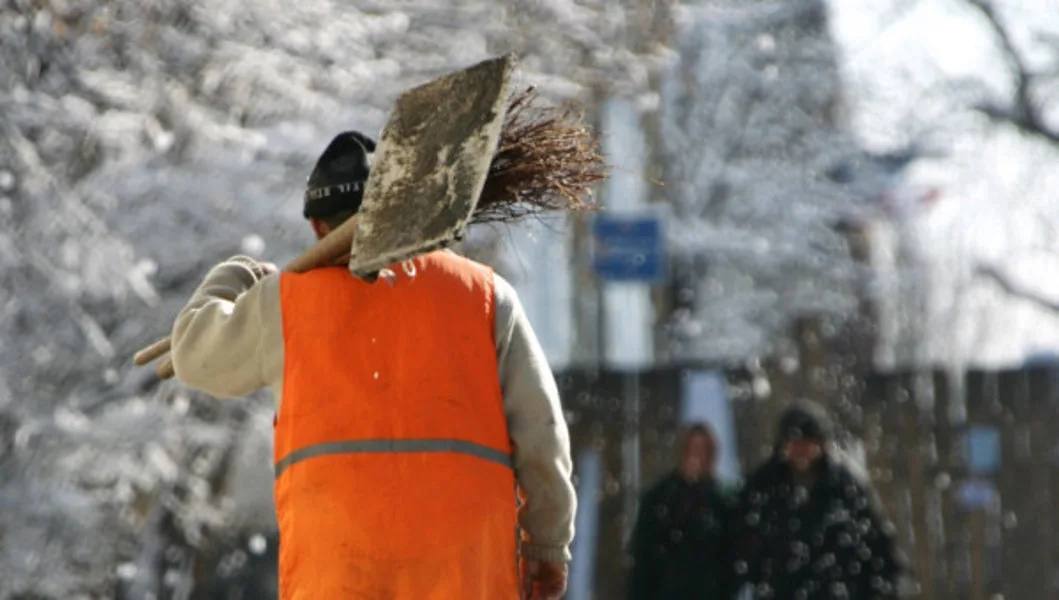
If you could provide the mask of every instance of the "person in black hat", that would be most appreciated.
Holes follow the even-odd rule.
[[[881,517],[873,493],[836,457],[832,447],[832,423],[823,408],[807,401],[790,406],[780,417],[773,456],[752,473],[741,493],[732,529],[736,558],[731,570],[741,583],[751,585],[753,598],[778,600],[867,599],[896,598],[899,569],[892,526]]]
[[[370,169],[369,155],[375,151],[375,143],[372,139],[357,131],[347,131],[337,135],[320,156],[308,179],[304,199],[303,216],[308,219],[316,235],[321,238],[331,230],[350,218],[359,210]]]
[[[177,317],[171,336],[175,377],[188,386],[222,397],[242,396],[264,387],[272,389],[277,411],[274,436],[281,597],[418,599],[429,596],[557,600],[565,589],[576,501],[572,480],[568,431],[553,375],[513,287],[491,269],[448,251],[433,251],[393,266],[386,282],[357,280],[344,266],[322,267],[303,273],[277,273],[274,266],[242,255],[214,267]],[[321,154],[308,179],[302,212],[319,238],[358,214],[369,175],[375,143],[364,134],[349,130],[336,136]]]

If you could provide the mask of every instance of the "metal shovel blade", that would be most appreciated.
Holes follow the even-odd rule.
[[[352,241],[349,269],[355,276],[364,277],[394,263],[446,245],[461,235],[474,211],[496,149],[506,110],[514,58],[509,55],[481,62],[467,69],[444,76],[408,91],[400,96],[383,132],[374,159]]]

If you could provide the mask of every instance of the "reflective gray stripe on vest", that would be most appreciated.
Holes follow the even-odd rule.
[[[469,455],[500,464],[508,468],[512,467],[511,457],[505,453],[490,447],[466,441],[454,439],[367,439],[321,443],[300,449],[289,454],[275,464],[275,476],[277,480],[287,468],[296,463],[311,458],[329,455],[361,453],[424,453],[448,452]]]

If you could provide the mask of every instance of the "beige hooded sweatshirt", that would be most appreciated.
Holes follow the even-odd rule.
[[[499,376],[509,431],[514,446],[513,463],[517,480],[527,499],[519,514],[520,524],[530,539],[521,548],[527,558],[556,562],[569,560],[576,500],[571,480],[571,464],[568,431],[553,375],[513,288],[500,275],[494,275],[495,315],[495,336]],[[172,333],[172,354],[176,375],[186,385],[220,397],[239,397],[267,386],[272,391],[277,412],[280,406],[284,363],[279,277],[276,273],[259,278],[249,257],[234,257],[212,268],[175,321]]]

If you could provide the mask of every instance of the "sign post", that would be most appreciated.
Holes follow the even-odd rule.
[[[596,217],[592,227],[594,242],[593,267],[597,276],[608,284],[610,297],[624,298],[626,310],[632,308],[635,315],[636,298],[650,302],[642,290],[643,286],[661,281],[665,275],[663,230],[660,218],[653,213],[622,212],[618,213],[604,213]],[[612,362],[625,371],[622,383],[624,426],[622,446],[623,464],[624,512],[626,520],[634,520],[640,488],[640,381],[639,370],[646,364],[650,364],[653,353],[652,340],[638,338],[634,329],[624,325],[612,329],[607,344]],[[632,521],[624,523],[626,543],[633,527]]]
[[[664,277],[664,246],[661,221],[658,216],[647,214],[623,215],[612,215],[604,213],[596,217],[593,226],[594,242],[594,271],[602,280],[610,282],[621,282],[656,283]]]

